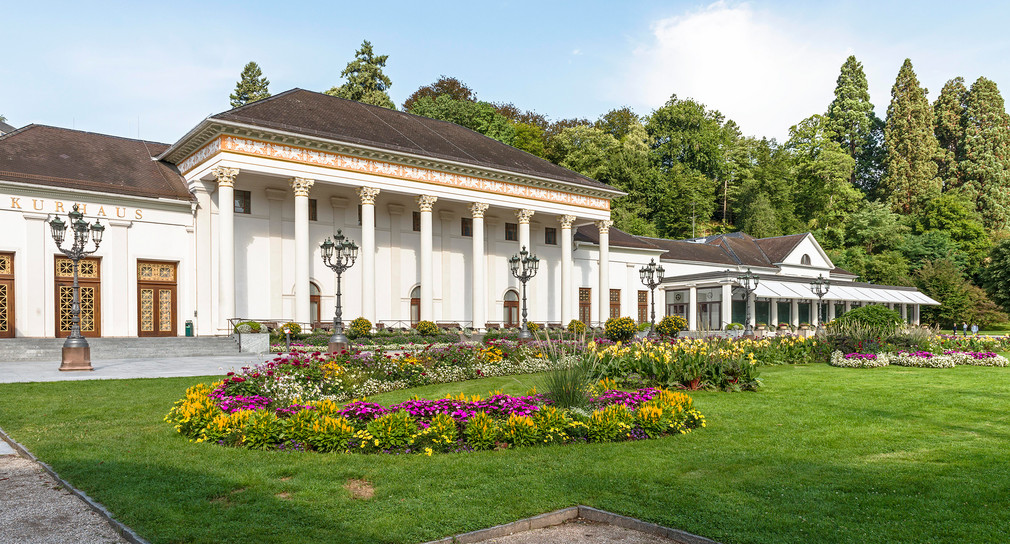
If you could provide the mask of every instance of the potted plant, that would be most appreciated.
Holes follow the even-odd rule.
[[[240,352],[247,353],[270,353],[270,336],[265,327],[261,324],[255,321],[243,321],[236,324],[233,331],[239,344]]]

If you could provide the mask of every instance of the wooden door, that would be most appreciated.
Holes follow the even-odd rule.
[[[172,262],[138,261],[138,335],[143,337],[160,336],[177,336],[177,265]]]
[[[591,288],[579,288],[579,320],[583,322],[587,327],[592,325],[591,306]]]
[[[99,258],[86,258],[79,261],[78,281],[80,289],[80,325],[81,334],[86,337],[101,337],[101,299],[100,280],[101,262]],[[73,285],[73,260],[58,255],[55,260],[56,316],[56,327],[57,337],[68,337],[72,327]]]
[[[0,253],[0,338],[10,338],[14,337],[15,327],[15,312],[14,303],[15,299],[14,288],[14,270],[13,265],[14,253]]]
[[[504,299],[503,306],[504,325],[507,327],[516,327],[521,325],[519,318],[519,303],[518,294],[514,291],[510,290],[506,292]]]

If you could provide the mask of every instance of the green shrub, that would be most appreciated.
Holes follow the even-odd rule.
[[[372,325],[370,321],[363,317],[360,317],[353,320],[350,325],[348,332],[348,336],[352,338],[366,337],[371,336],[371,331]]]
[[[508,419],[502,422],[500,426],[500,431],[502,439],[513,446],[520,447],[525,447],[534,445],[540,442],[540,439],[537,426],[532,417],[515,414],[511,414]]]
[[[680,331],[684,330],[688,327],[687,320],[680,316],[674,315],[669,315],[663,317],[656,327],[658,333],[664,337],[674,337],[678,335]]]
[[[607,442],[617,440],[631,430],[633,421],[633,414],[624,404],[613,404],[593,412],[588,422],[588,436],[590,442]]]
[[[273,445],[281,441],[281,436],[285,426],[283,421],[278,418],[274,412],[262,410],[257,410],[250,415],[243,430],[242,440],[244,445],[251,449],[265,449],[272,448]]]
[[[729,323],[725,326],[725,330],[729,331],[732,330],[742,330],[744,329],[744,325],[740,323],[734,322],[730,323]]]
[[[579,320],[575,319],[572,319],[567,326],[568,333],[580,334],[584,334],[587,329],[586,324]]]
[[[589,404],[590,388],[600,379],[602,371],[596,351],[589,350],[579,353],[569,353],[563,344],[551,342],[542,342],[540,348],[546,358],[551,362],[550,369],[539,380],[538,387],[556,406],[564,408],[583,407]]]
[[[262,326],[259,322],[253,321],[242,321],[244,322],[237,323],[234,328],[234,332],[239,333],[260,333]]]
[[[430,321],[421,321],[417,324],[416,329],[417,333],[423,336],[434,336],[439,334],[439,330],[436,324]]]
[[[331,336],[327,334],[320,334],[318,335],[312,335],[308,336],[301,340],[302,343],[306,345],[317,346],[328,346],[329,340]]]
[[[418,428],[416,423],[406,411],[401,410],[380,417],[367,424],[367,430],[378,443],[375,447],[381,450],[407,447]]]
[[[291,322],[283,324],[280,328],[282,335],[284,329],[288,329],[291,334],[300,334],[302,330],[301,326],[297,323]]]
[[[835,320],[836,323],[842,324],[857,323],[866,327],[875,329],[880,331],[886,335],[892,334],[904,323],[899,313],[884,306],[880,305],[868,305],[851,310]]]
[[[479,450],[490,449],[494,447],[499,435],[498,427],[495,421],[484,411],[480,411],[471,417],[467,422],[465,432],[466,437],[471,447],[475,450]]]
[[[628,317],[609,318],[605,324],[605,335],[611,340],[616,342],[620,341],[625,342],[632,339],[637,331],[637,327],[634,321]]]

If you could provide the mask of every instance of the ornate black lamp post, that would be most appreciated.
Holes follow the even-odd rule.
[[[655,288],[664,280],[664,269],[661,265],[657,265],[654,259],[651,259],[649,264],[640,268],[640,277],[643,284],[649,288],[652,293],[650,331],[647,335],[651,338],[655,336]]]
[[[59,250],[73,262],[73,279],[72,323],[71,332],[63,345],[60,371],[81,370],[93,370],[90,360],[90,346],[80,331],[80,288],[78,280],[79,261],[86,256],[96,252],[102,239],[105,227],[97,219],[93,225],[83,220],[84,214],[79,211],[79,206],[75,203],[72,211],[68,213],[69,226],[73,232],[73,244],[68,248],[64,248],[63,244],[68,225],[56,215],[49,223],[52,236]],[[95,248],[89,252],[85,249],[90,238]]]
[[[529,280],[536,275],[538,268],[540,259],[531,253],[523,246],[520,252],[509,259],[510,268],[512,275],[522,283],[522,328],[519,335],[519,340],[531,339],[532,335],[528,329],[527,318],[526,285]]]
[[[746,273],[737,277],[737,281],[745,292],[745,326],[744,337],[753,337],[754,335],[751,323],[750,306],[750,298],[752,293],[757,289],[759,282],[758,276],[752,273],[749,267]]]
[[[811,291],[818,297],[817,308],[818,327],[822,327],[821,312],[821,306],[823,297],[828,293],[830,286],[830,280],[824,279],[822,274],[819,274],[818,278],[810,282]]]
[[[341,275],[354,264],[359,249],[354,242],[346,239],[339,228],[331,241],[328,237],[321,245],[323,263],[337,274],[335,314],[333,325],[333,334],[329,340],[328,348],[331,353],[347,348],[348,340],[343,333],[341,295]]]

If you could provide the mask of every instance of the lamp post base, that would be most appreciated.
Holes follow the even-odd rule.
[[[90,347],[85,345],[80,347],[62,347],[62,362],[59,371],[93,371],[94,369],[91,364],[90,353]]]
[[[348,349],[348,342],[334,342],[331,340],[328,344],[328,353],[339,353]]]

